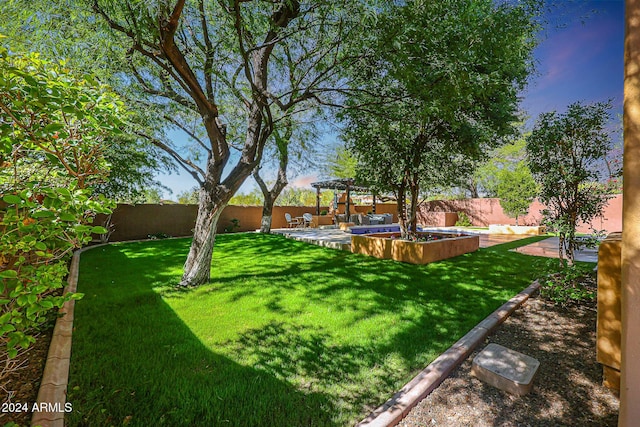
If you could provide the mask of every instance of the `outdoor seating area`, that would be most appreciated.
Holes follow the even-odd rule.
[[[285,213],[285,218],[287,222],[288,228],[307,228],[311,226],[313,220],[313,216],[309,213],[305,213],[299,217],[292,217],[290,213]]]
[[[392,224],[393,220],[393,215],[389,213],[384,214],[351,214],[348,220],[356,225],[373,225],[388,224]]]

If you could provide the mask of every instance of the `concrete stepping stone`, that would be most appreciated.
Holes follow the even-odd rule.
[[[490,343],[474,359],[472,363],[471,374],[483,381],[495,387],[512,394],[519,396],[523,396],[530,392],[534,378],[540,364],[536,359],[494,343]]]

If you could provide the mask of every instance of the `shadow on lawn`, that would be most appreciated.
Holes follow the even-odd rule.
[[[86,297],[76,303],[68,402],[73,403],[73,412],[66,414],[66,426],[124,425],[133,426],[165,425],[170,426],[210,426],[307,425],[334,426],[332,398],[321,393],[298,389],[258,367],[244,366],[207,348],[162,299],[144,280],[132,281],[128,288],[123,288],[122,281],[82,280],[82,274],[102,266],[101,256],[108,256],[109,264],[116,263],[122,267],[128,262],[128,257],[115,246],[100,252],[83,254],[80,288]],[[133,272],[124,268],[125,275]]]
[[[161,297],[177,298],[203,289],[177,291],[169,285],[175,283],[190,243],[188,239],[127,244],[90,251],[83,255],[79,291],[87,293],[84,300],[77,302],[69,401],[75,404],[67,425],[101,425],[105,424],[158,425],[338,425],[336,420],[357,412],[361,418],[385,400],[409,378],[512,295],[530,284],[532,270],[545,270],[549,261],[506,251],[513,243],[423,266],[410,265],[321,248],[271,235],[219,235],[213,261],[215,267],[212,282],[204,291],[221,293],[229,304],[250,297],[260,300],[269,313],[280,315],[283,321],[268,321],[264,327],[244,331],[238,339],[224,344],[226,354],[252,362],[242,365],[204,346]],[[359,328],[361,323],[380,319],[373,336],[361,343],[336,344],[331,325],[304,324],[304,307],[288,302],[287,297],[292,291],[301,294],[303,303],[353,313],[350,328]],[[93,271],[110,271],[103,261],[118,266],[118,277],[83,280],[83,274]],[[240,263],[242,268],[224,269],[225,264]],[[384,324],[386,316],[394,315],[394,324]],[[291,279],[303,274],[305,283]],[[271,286],[255,286],[258,280]]]

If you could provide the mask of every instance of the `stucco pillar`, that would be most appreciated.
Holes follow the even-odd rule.
[[[640,243],[640,170],[640,0],[626,0],[625,64],[624,81],[624,146],[623,165],[624,169],[623,206],[622,271],[622,295],[621,299],[622,331],[621,389],[619,427],[637,426],[640,421]]]

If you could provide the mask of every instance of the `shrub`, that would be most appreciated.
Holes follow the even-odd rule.
[[[555,304],[564,307],[575,304],[582,304],[594,301],[596,294],[596,287],[593,273],[572,265],[565,268],[560,272],[552,275],[541,285],[540,292],[542,297],[551,301]]]
[[[230,220],[231,224],[226,227],[225,227],[224,231],[228,233],[234,232],[236,229],[240,227],[239,222],[240,221],[236,218],[233,218]]]
[[[458,215],[458,219],[455,224],[457,226],[467,227],[472,226],[472,223],[468,215],[464,212],[458,212],[457,215]]]
[[[108,233],[105,228],[91,226],[95,213],[109,213],[112,204],[103,197],[93,196],[90,186],[101,182],[108,173],[108,166],[103,155],[112,135],[118,134],[119,117],[125,113],[117,96],[88,76],[77,78],[61,64],[52,64],[40,59],[37,54],[24,55],[10,54],[8,49],[0,46],[0,187],[0,197],[7,205],[0,215],[0,341],[11,358],[35,341],[34,335],[40,325],[69,299],[80,298],[80,294],[60,294],[68,271],[68,261],[74,249],[89,242],[93,233]]]
[[[603,210],[611,196],[605,187],[599,183],[609,175],[617,175],[617,171],[602,167],[612,149],[612,140],[608,123],[610,116],[611,102],[587,104],[575,103],[570,105],[565,113],[559,114],[554,111],[540,115],[531,134],[526,138],[530,169],[540,188],[539,198],[547,207],[543,212],[544,222],[550,231],[558,234],[559,240],[558,250],[561,266],[565,263],[565,255],[569,264],[573,263],[576,246],[576,227],[579,222],[587,224],[593,219],[602,215]]]

